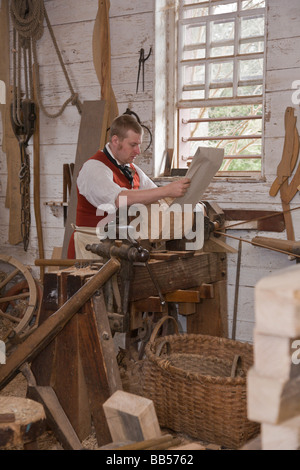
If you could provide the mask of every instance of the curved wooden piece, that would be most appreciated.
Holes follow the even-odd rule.
[[[16,327],[13,328],[13,331],[19,335],[28,325],[31,320],[36,307],[37,299],[37,289],[35,281],[30,272],[29,269],[13,257],[6,255],[0,255],[0,261],[11,265],[17,268],[7,277],[10,277],[10,281],[13,277],[12,274],[16,275],[19,271],[23,275],[27,283],[29,291],[28,305],[23,316],[21,320]],[[6,279],[0,284],[5,285],[6,283]]]

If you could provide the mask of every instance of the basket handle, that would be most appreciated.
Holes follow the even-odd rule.
[[[237,368],[240,364],[241,360],[241,356],[237,355],[235,355],[233,361],[231,371],[231,378],[235,378],[237,370]]]
[[[167,354],[170,354],[170,342],[167,340],[165,340],[158,344],[157,347],[155,354],[159,357],[162,351],[164,346],[167,345]]]
[[[165,315],[167,316],[163,316],[157,323],[155,327],[152,332],[149,342],[149,345],[153,346],[152,345],[154,342],[156,338],[156,336],[159,330],[165,321],[170,320],[171,320],[174,322],[175,328],[175,333],[179,335],[179,331],[177,322],[174,317],[169,316]]]

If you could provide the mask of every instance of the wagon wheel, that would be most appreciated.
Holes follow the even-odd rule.
[[[10,337],[12,333],[20,335],[28,326],[32,319],[37,306],[38,294],[36,283],[27,267],[12,257],[4,255],[0,255],[0,264],[2,265],[0,275],[0,321],[5,322],[5,332],[4,336],[0,333],[0,339],[5,340]]]

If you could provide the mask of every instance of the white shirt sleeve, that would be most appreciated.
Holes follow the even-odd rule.
[[[134,166],[139,176],[140,181],[140,185],[139,189],[149,189],[156,188],[157,186],[139,167],[134,164]]]
[[[108,204],[112,204],[115,208],[115,202],[120,192],[128,189],[117,185],[113,180],[113,171],[103,163],[92,159],[84,163],[77,178],[77,186],[80,194],[84,196],[94,207],[99,207],[99,205]],[[140,189],[149,189],[157,187],[147,175],[138,167],[134,165],[140,179]]]

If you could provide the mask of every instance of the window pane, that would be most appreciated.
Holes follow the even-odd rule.
[[[209,89],[209,98],[219,98],[232,97],[233,95],[233,88],[231,87],[227,88]]]
[[[263,17],[255,17],[257,18],[243,19],[241,21],[241,38],[247,38],[259,36],[263,36],[264,34],[264,25],[265,25]]]
[[[243,54],[257,53],[264,52],[264,41],[251,41],[253,42],[248,42],[240,44],[240,53]]]
[[[183,91],[182,96],[183,99],[186,100],[200,99],[201,100],[205,98],[205,91],[203,90],[192,90],[188,91]]]
[[[241,60],[240,63],[240,80],[262,79],[263,77],[263,59],[255,59],[253,60]]]
[[[187,25],[183,27],[184,39],[184,43],[186,46],[191,45],[201,44],[205,44],[206,40],[206,25]]]
[[[238,87],[238,96],[247,96],[262,95],[263,91],[263,86],[261,85],[254,85],[252,86],[246,86]]]
[[[208,8],[206,8],[202,7],[204,8],[195,8],[185,9],[183,14],[183,18],[194,18],[206,16],[208,15]]]
[[[221,166],[220,171],[237,171],[241,172],[248,171],[261,171],[261,159],[256,159],[252,158],[254,159],[238,159],[226,160],[225,158]]]
[[[185,85],[190,84],[204,84],[205,80],[205,67],[204,65],[201,65],[197,66],[185,66],[184,69],[184,83]]]
[[[246,10],[258,8],[265,8],[265,0],[247,0],[242,2],[242,10]],[[192,3],[194,2],[189,2]]]
[[[212,83],[217,83],[232,82],[233,80],[233,64],[232,60],[227,62],[220,62],[211,64],[210,69],[211,84]]]
[[[183,52],[183,60],[190,60],[201,59],[205,58],[206,54],[206,50],[205,46],[198,46],[197,48],[193,47],[189,46],[191,47],[186,47],[184,51]]]
[[[213,47],[211,50],[211,57],[229,56],[234,54],[234,47],[233,45],[231,46],[227,46]]]
[[[236,2],[228,4],[213,6],[212,9],[212,13],[215,14],[220,14],[229,13],[237,11],[237,6]]]
[[[234,39],[234,37],[235,25],[233,21],[228,21],[224,22],[213,22],[212,25],[212,31],[211,38],[212,42],[220,42],[225,40]]]

